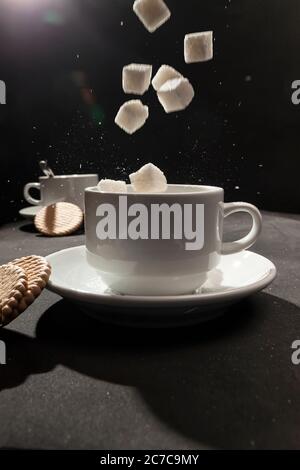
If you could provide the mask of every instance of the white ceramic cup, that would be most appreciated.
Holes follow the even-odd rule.
[[[97,174],[75,174],[73,175],[55,175],[54,177],[42,176],[39,178],[39,182],[29,183],[24,186],[24,197],[27,202],[32,205],[38,205],[45,206],[62,201],[70,202],[75,204],[84,210],[84,189],[89,186],[94,186],[98,184],[99,178]],[[32,188],[40,190],[40,199],[34,198],[30,193]]]
[[[244,202],[224,203],[224,192],[222,188],[207,186],[177,185],[169,185],[167,192],[151,194],[134,193],[129,185],[127,194],[121,194],[100,192],[97,188],[86,188],[85,194],[86,255],[88,263],[100,272],[102,278],[111,289],[123,294],[134,295],[171,295],[190,294],[203,285],[210,270],[214,269],[219,263],[221,254],[237,253],[253,245],[260,233],[262,226],[261,214],[255,206]],[[176,217],[170,219],[170,237],[163,240],[162,229],[163,225],[161,222],[159,239],[132,239],[129,235],[129,223],[136,218],[126,214],[136,214],[136,204],[145,206],[149,216],[147,229],[153,223],[152,211],[162,204],[168,209],[175,207],[182,215],[181,221],[176,218],[177,224],[173,223]],[[242,239],[232,242],[222,242],[224,218],[236,212],[245,212],[251,215],[253,222],[250,232]],[[108,217],[107,208],[115,208],[117,227],[115,236],[104,239],[99,225],[103,226],[104,216]],[[199,241],[193,245],[193,249],[186,249],[192,239],[185,234],[184,229],[192,221]],[[195,218],[198,210],[199,219]],[[122,197],[122,207],[119,205]],[[194,214],[193,221],[190,214]],[[126,208],[131,208],[128,213]],[[180,239],[180,231],[183,235]]]

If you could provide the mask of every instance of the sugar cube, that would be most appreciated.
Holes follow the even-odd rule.
[[[143,95],[149,88],[151,82],[152,72],[152,66],[145,64],[133,64],[135,63],[123,67],[122,80],[123,89],[125,93],[130,94]]]
[[[140,100],[131,100],[124,103],[120,108],[117,114],[115,119],[115,123],[122,129],[129,134],[132,134],[142,127],[145,123],[149,115],[148,107],[144,105]]]
[[[158,98],[164,109],[166,113],[169,113],[183,110],[190,104],[195,95],[194,90],[191,84],[188,79],[184,78],[177,78],[166,81],[162,86],[157,93]]]
[[[179,72],[172,67],[168,65],[162,65],[157,72],[152,81],[152,85],[155,90],[158,91],[165,82],[171,79],[177,78],[181,78],[182,76]]]
[[[108,179],[103,179],[98,183],[98,187],[99,191],[103,192],[114,193],[126,193],[127,191],[127,187],[125,182],[123,181],[119,181]]]
[[[133,5],[133,9],[135,13],[148,31],[152,33],[166,22],[170,18],[171,14],[169,9],[163,0],[136,0]]]
[[[129,177],[134,191],[139,192],[147,193],[154,192],[152,193],[165,192],[168,186],[166,178],[163,172],[157,167],[153,163],[148,163],[142,167],[136,172],[131,174]]]
[[[206,32],[202,32],[187,34],[184,40],[184,55],[186,63],[195,63],[199,62],[208,61],[213,58],[213,31],[208,31]]]

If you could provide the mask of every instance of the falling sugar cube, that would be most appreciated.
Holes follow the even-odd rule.
[[[135,13],[148,31],[152,33],[165,23],[170,17],[171,13],[169,9],[163,0],[136,0],[133,5],[133,9]]]
[[[138,192],[147,193],[152,193],[165,192],[168,186],[166,178],[163,172],[157,167],[150,162],[142,167],[136,172],[131,174],[129,177],[134,191]]]
[[[195,63],[199,62],[208,61],[213,58],[213,31],[208,31],[206,32],[202,32],[187,34],[184,40],[184,57],[186,63]]]
[[[149,88],[151,82],[152,72],[152,66],[144,64],[131,64],[123,67],[122,79],[122,83],[124,92],[130,94],[143,95]]]
[[[158,91],[157,94],[158,98],[166,113],[169,113],[184,110],[191,102],[195,95],[194,90],[191,84],[188,79],[184,78],[176,78],[167,81]]]
[[[144,125],[149,115],[148,107],[144,105],[140,100],[131,100],[124,103],[120,108],[117,114],[115,119],[115,123],[122,129],[129,134],[133,134]]]
[[[176,70],[172,67],[167,65],[162,65],[154,77],[152,81],[152,85],[155,90],[158,91],[165,82],[172,79],[178,78],[182,78],[182,75]]]
[[[119,181],[108,179],[103,179],[98,183],[98,187],[99,191],[103,192],[112,193],[126,193],[127,191],[127,186],[125,182],[123,181]]]

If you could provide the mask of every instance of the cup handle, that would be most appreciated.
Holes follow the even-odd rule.
[[[253,223],[250,232],[244,237],[239,240],[231,242],[222,242],[221,252],[223,255],[237,253],[243,250],[247,249],[253,245],[257,239],[262,229],[262,218],[261,214],[257,208],[253,205],[248,203],[240,202],[235,202],[231,203],[224,203],[223,208],[223,212],[224,218],[234,213],[239,212],[245,212],[251,215]]]
[[[26,201],[30,204],[35,205],[39,205],[41,202],[41,200],[36,199],[31,196],[30,194],[30,190],[33,188],[40,190],[40,183],[34,182],[36,183],[29,183],[25,185],[24,190],[24,197]]]

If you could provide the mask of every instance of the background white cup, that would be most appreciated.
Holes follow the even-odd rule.
[[[120,293],[132,295],[174,295],[191,293],[205,282],[208,272],[216,267],[219,263],[221,254],[227,254],[239,252],[250,247],[256,240],[261,230],[262,222],[259,210],[253,205],[241,202],[229,203],[224,203],[224,192],[222,188],[207,186],[169,185],[166,193],[146,194],[134,193],[128,185],[127,202],[128,206],[137,203],[145,205],[151,213],[151,204],[179,204],[183,209],[186,204],[194,205],[199,204],[204,204],[204,243],[202,248],[197,251],[187,251],[186,246],[187,239],[140,239],[136,240],[119,238],[113,239],[99,240],[96,231],[99,218],[96,213],[99,206],[103,204],[111,204],[116,210],[118,219],[119,196],[125,196],[114,193],[104,193],[95,188],[86,188],[85,193],[85,217],[86,251],[88,263],[101,272],[101,276],[110,288]],[[241,211],[249,213],[252,217],[253,222],[252,229],[244,238],[233,242],[222,242],[224,218],[233,213]]]
[[[75,174],[73,175],[55,175],[54,177],[42,176],[39,178],[39,182],[29,183],[24,186],[24,197],[27,202],[32,205],[37,205],[46,206],[56,202],[64,201],[73,203],[80,207],[84,211],[84,189],[89,186],[94,186],[98,184],[99,178],[97,174]],[[40,189],[40,199],[34,198],[30,193],[32,188]]]

